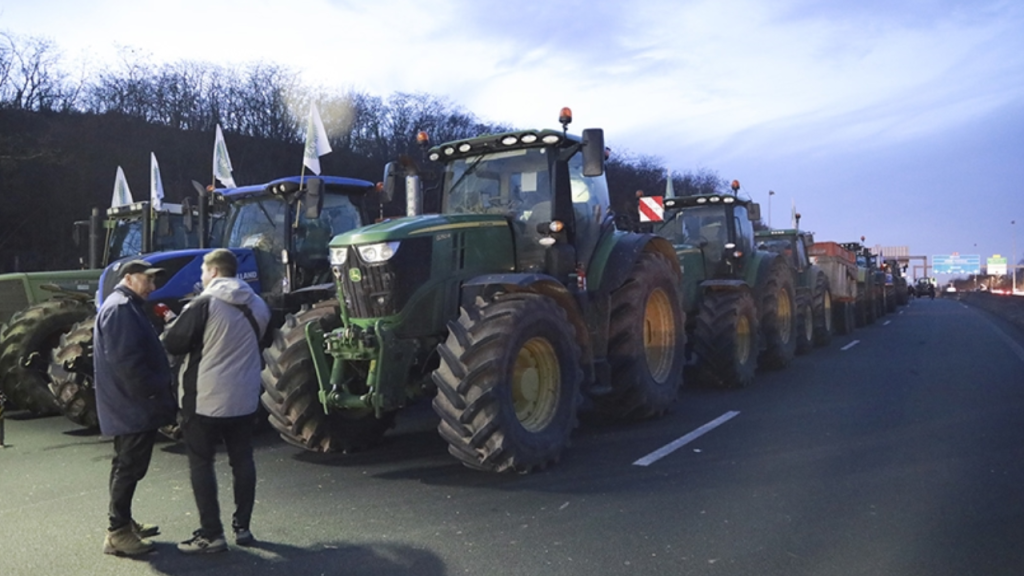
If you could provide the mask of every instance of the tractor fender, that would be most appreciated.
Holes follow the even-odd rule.
[[[653,252],[662,254],[671,265],[676,275],[677,284],[681,285],[683,271],[680,265],[673,247],[667,239],[653,234],[645,233],[630,233],[618,232],[604,238],[595,251],[588,274],[588,281],[592,290],[596,289],[599,294],[606,295],[624,283],[638,258],[641,252]]]
[[[487,298],[499,292],[531,292],[549,297],[565,310],[568,318],[575,328],[577,340],[583,350],[590,350],[588,330],[579,305],[574,297],[563,284],[550,275],[535,273],[508,273],[506,274],[494,274],[479,276],[465,281],[461,287],[461,306],[466,307],[473,306],[477,297]]]

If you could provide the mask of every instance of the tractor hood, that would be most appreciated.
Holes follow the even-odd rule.
[[[329,245],[333,248],[422,237],[450,231],[464,231],[468,229],[481,228],[509,227],[508,220],[503,215],[477,214],[439,215],[434,214],[390,219],[350,231],[334,237]]]
[[[97,295],[98,307],[114,289],[120,280],[120,267],[129,261],[142,258],[154,267],[163,269],[164,273],[156,277],[156,290],[148,297],[149,301],[176,301],[202,292],[201,278],[203,257],[213,249],[188,249],[153,253],[146,255],[129,257],[113,262],[103,270]],[[248,248],[230,248],[238,260],[238,277],[250,284],[256,293],[262,292],[257,272],[256,258],[253,250]]]

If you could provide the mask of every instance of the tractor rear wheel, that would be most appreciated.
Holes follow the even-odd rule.
[[[0,334],[0,388],[13,405],[40,415],[50,415],[60,413],[58,402],[50,390],[47,369],[52,350],[59,346],[60,336],[94,312],[94,307],[89,303],[80,300],[65,298],[53,298],[36,304],[14,314]]]
[[[814,345],[819,347],[829,345],[832,339],[833,331],[833,304],[828,279],[824,273],[819,273],[816,277],[814,292]]]
[[[502,294],[487,303],[479,297],[473,307],[462,308],[459,319],[448,323],[449,333],[447,340],[438,346],[440,365],[432,374],[438,390],[432,404],[441,421],[437,429],[449,445],[449,452],[468,467],[487,471],[527,473],[558,461],[576,425],[582,375],[580,353],[573,327],[562,308],[549,298],[533,293]]]
[[[753,381],[757,365],[758,337],[758,318],[753,296],[748,291],[714,291],[706,294],[701,303],[694,333],[694,349],[698,359],[698,378],[702,383],[725,388],[741,388],[750,385]]]
[[[51,391],[57,400],[62,413],[71,421],[86,428],[98,428],[98,420],[93,375],[93,330],[96,318],[94,314],[81,322],[75,324],[69,332],[61,335],[59,346],[53,351],[48,371]]]
[[[269,413],[269,422],[286,442],[312,452],[353,452],[378,444],[386,431],[394,425],[394,412],[388,413],[378,420],[372,412],[336,411],[326,414],[319,398],[319,386],[305,334],[305,326],[316,321],[327,330],[337,327],[340,322],[338,301],[323,301],[311,307],[305,307],[297,313],[287,315],[284,326],[277,330],[272,345],[263,352],[266,365],[261,374],[263,387],[262,403]]]
[[[618,419],[640,419],[663,415],[676,400],[682,383],[685,360],[685,320],[672,267],[665,257],[652,253],[641,253],[628,279],[611,294],[609,342],[610,393],[594,397],[595,409],[602,416]]]
[[[762,365],[769,368],[783,368],[789,364],[795,354],[797,309],[795,303],[795,293],[792,275],[788,266],[779,258],[770,267],[759,293],[761,334],[765,341],[765,347],[760,359]]]
[[[847,335],[853,332],[856,325],[855,312],[856,307],[854,302],[835,302],[833,307],[834,319],[835,333],[841,335]]]

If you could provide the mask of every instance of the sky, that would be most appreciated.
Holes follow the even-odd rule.
[[[983,262],[994,253],[1024,261],[1024,0],[857,0],[761,0],[439,0],[431,3],[402,0],[175,0],[0,0],[0,32],[52,39],[66,59],[97,68],[117,65],[119,50],[132,49],[158,63],[191,60],[227,65],[270,61],[300,72],[306,85],[386,96],[396,92],[425,93],[445,98],[485,121],[525,128],[556,128],[559,108],[570,105],[575,119],[571,131],[600,126],[613,152],[656,157],[676,173],[706,169],[741,182],[742,192],[761,203],[763,218],[776,228],[788,226],[794,206],[801,215],[801,227],[815,232],[817,240],[854,241],[863,236],[869,246],[906,246],[912,255],[979,254]]]

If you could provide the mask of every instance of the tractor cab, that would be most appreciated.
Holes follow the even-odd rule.
[[[734,195],[720,194],[665,198],[664,202],[665,216],[664,221],[654,227],[654,232],[669,239],[678,250],[699,249],[706,278],[739,278],[744,272],[749,258],[754,252],[754,235],[753,222],[760,218],[759,205],[748,200],[739,198],[735,193],[739,188],[739,182],[733,181]]]
[[[255,254],[260,286],[265,294],[281,295],[303,287],[331,282],[328,258],[328,244],[334,235],[362,226],[370,218],[364,207],[365,192],[374,189],[370,182],[343,177],[322,176],[308,178],[292,177],[279,179],[267,184],[215,191],[213,204],[223,215],[223,228],[219,246],[251,249]]]

